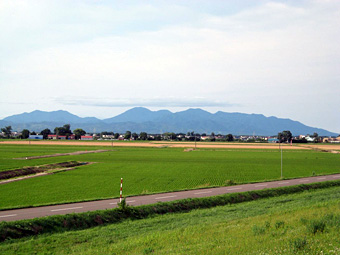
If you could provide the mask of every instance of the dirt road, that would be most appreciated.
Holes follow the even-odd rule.
[[[58,145],[81,146],[100,146],[123,147],[155,147],[188,148],[195,148],[195,142],[132,142],[128,141],[124,142],[115,142],[105,141],[101,142],[93,141],[4,141],[0,142],[0,146],[2,144],[35,145]],[[196,148],[206,148],[215,149],[213,148],[226,149],[279,149],[279,144],[250,143],[216,143],[196,142]],[[304,147],[296,145],[282,144],[282,148],[286,150],[307,150],[312,149],[308,147]],[[339,149],[340,151],[340,144]]]

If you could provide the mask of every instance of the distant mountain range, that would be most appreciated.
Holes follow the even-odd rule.
[[[266,117],[260,114],[229,113],[220,111],[213,114],[201,109],[190,109],[174,113],[167,110],[154,111],[141,107],[135,107],[117,116],[103,120],[93,117],[82,118],[63,110],[48,112],[38,110],[28,113],[24,113],[7,117],[0,121],[0,127],[11,125],[13,130],[21,131],[23,129],[39,132],[47,127],[53,132],[54,128],[66,124],[70,124],[72,129],[81,128],[88,132],[94,133],[105,131],[112,131],[122,133],[129,131],[138,133],[142,131],[155,134],[168,132],[183,133],[194,131],[197,133],[205,133],[210,134],[211,132],[225,134],[230,133],[234,135],[275,135],[284,130],[290,130],[293,135],[308,134],[318,133],[321,136],[335,136],[339,134],[318,128],[310,127],[296,121],[274,117]]]

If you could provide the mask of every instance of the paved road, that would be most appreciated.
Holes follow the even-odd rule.
[[[260,183],[238,185],[234,186],[223,187],[175,192],[141,196],[127,197],[127,204],[136,206],[138,205],[153,204],[159,202],[171,201],[188,198],[206,197],[224,194],[228,193],[243,192],[247,191],[296,185],[323,181],[340,179],[340,174],[331,175],[294,179]],[[12,210],[0,211],[0,221],[11,221],[36,218],[45,216],[66,214],[108,209],[116,207],[120,199],[110,199],[106,200],[86,202],[48,206],[41,207],[20,209]]]

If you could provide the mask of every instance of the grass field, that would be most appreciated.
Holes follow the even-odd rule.
[[[25,238],[18,240],[10,240],[0,244],[0,254],[7,254],[162,254],[317,254],[340,254],[340,187],[312,191],[226,206],[197,210],[188,213],[174,214],[168,214],[147,219],[134,221],[127,221],[120,223],[86,230],[39,236],[34,238]]]
[[[112,151],[102,153],[67,156],[29,160],[17,160],[13,158],[86,150],[107,149],[107,147],[94,146],[12,145],[0,144],[0,171],[18,168],[28,165],[41,165],[75,160],[80,161],[97,162],[94,164],[78,167],[74,170],[0,185],[0,209],[13,208],[108,198],[119,196],[120,177],[124,178],[124,195],[133,195],[216,186],[224,186],[231,180],[237,183],[244,183],[280,179],[280,152],[276,149],[200,149],[196,151],[184,152],[183,148],[160,148],[114,147]],[[290,178],[335,173],[340,173],[340,155],[309,150],[283,150],[283,170],[285,178]]]

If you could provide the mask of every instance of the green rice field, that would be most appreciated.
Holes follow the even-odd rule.
[[[276,149],[201,149],[194,151],[185,152],[183,148],[115,147],[86,146],[36,145],[10,145],[0,144],[0,171],[30,166],[48,164],[74,160],[96,163],[78,167],[74,170],[19,181],[0,185],[0,209],[5,209],[70,202],[119,197],[120,178],[124,178],[123,194],[127,196],[190,189],[227,185],[232,181],[236,183],[256,182],[280,179],[280,151]],[[336,173],[340,173],[340,154],[335,154],[310,150],[283,150],[283,178],[291,178]],[[26,160],[19,160],[14,158],[89,150],[96,150],[98,149],[111,150],[107,152]]]

